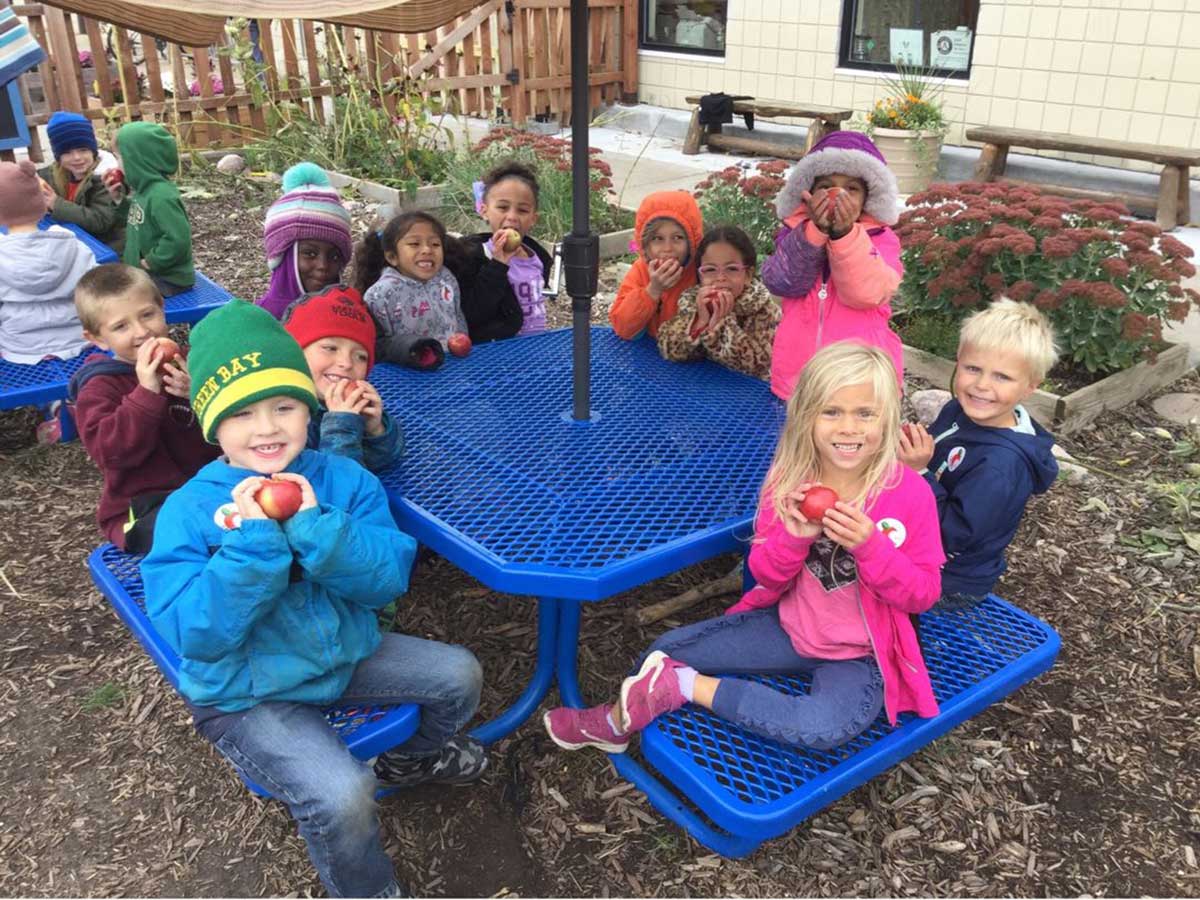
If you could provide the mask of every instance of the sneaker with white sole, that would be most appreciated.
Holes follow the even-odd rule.
[[[620,704],[622,716],[622,727],[626,733],[643,730],[657,717],[680,708],[688,702],[681,692],[675,670],[684,666],[661,651],[654,651],[648,655],[637,673],[625,679],[620,689]]]
[[[595,747],[610,753],[623,753],[628,749],[629,735],[617,733],[609,719],[610,704],[604,704],[586,709],[561,707],[550,710],[543,716],[543,723],[551,739],[560,747],[567,750],[577,750],[586,747]]]

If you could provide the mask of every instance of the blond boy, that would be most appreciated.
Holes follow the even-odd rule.
[[[966,319],[961,330],[951,399],[927,432],[921,425],[906,425],[901,437],[900,459],[923,474],[937,498],[943,545],[948,559],[943,569],[942,608],[968,606],[982,601],[1006,569],[1005,550],[1016,531],[1030,495],[1048,490],[1059,472],[1051,450],[1055,440],[1021,405],[1037,388],[1058,357],[1051,325],[1035,307],[1003,298]]]

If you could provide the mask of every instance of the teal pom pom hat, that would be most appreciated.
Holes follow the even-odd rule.
[[[349,260],[352,248],[350,216],[324,170],[312,162],[301,162],[288,169],[283,175],[282,184],[284,193],[267,211],[264,226],[264,243],[270,269],[274,270],[282,263],[289,247],[301,240],[309,239],[328,242],[341,251],[343,260]]]

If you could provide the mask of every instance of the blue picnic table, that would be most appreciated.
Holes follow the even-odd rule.
[[[473,733],[487,743],[508,735],[531,716],[556,681],[564,703],[585,706],[576,664],[582,607],[718,554],[748,548],[757,499],[785,415],[765,383],[708,362],[683,365],[662,361],[652,340],[624,341],[607,328],[592,328],[591,421],[572,419],[572,337],[568,329],[484,345],[432,373],[379,364],[371,376],[389,412],[402,423],[407,437],[404,463],[381,475],[396,520],[404,530],[494,590],[538,597],[538,656],[531,680],[511,707]],[[906,716],[896,730],[881,721],[850,744],[826,753],[808,752],[760,738],[691,705],[659,720],[641,736],[644,757],[677,788],[675,793],[629,754],[609,755],[615,770],[645,792],[655,807],[711,848],[731,857],[746,854],[1051,666],[1059,641],[1050,626],[994,597],[975,611],[922,617],[922,635],[942,713],[932,720]],[[780,690],[805,691],[803,678],[770,679]],[[630,663],[643,648],[629,648]]]
[[[61,222],[45,216],[38,223],[39,230],[47,230],[53,225],[57,225],[70,231],[92,251],[99,264],[113,263],[119,261],[119,257],[113,249],[80,226],[73,223]],[[0,226],[0,234],[8,233],[6,227]]]

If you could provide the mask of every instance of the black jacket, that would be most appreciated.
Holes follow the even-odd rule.
[[[480,233],[463,237],[460,241],[460,252],[445,261],[458,281],[461,294],[461,307],[468,323],[469,335],[474,344],[511,337],[517,334],[523,323],[523,313],[519,302],[508,280],[508,265],[488,258],[483,245],[492,237],[491,233]],[[522,242],[542,261],[546,282],[551,274],[552,260],[548,252],[532,237],[526,236]]]

